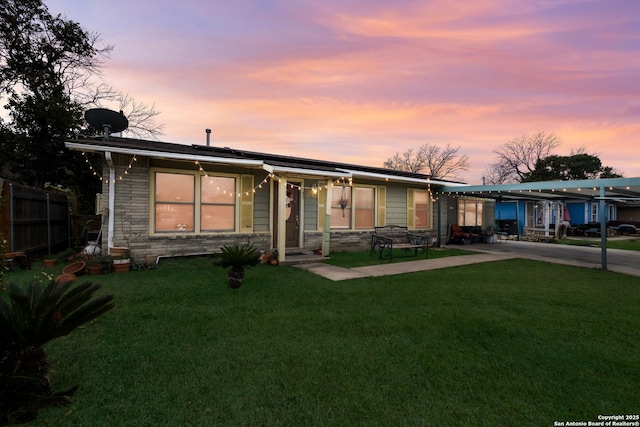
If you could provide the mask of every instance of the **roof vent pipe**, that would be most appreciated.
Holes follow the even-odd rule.
[[[211,129],[206,128],[206,146],[210,146],[210,141]]]

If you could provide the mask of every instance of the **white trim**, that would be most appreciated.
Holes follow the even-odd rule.
[[[392,181],[403,182],[418,183],[424,185],[432,184],[437,185],[448,185],[463,186],[466,184],[458,183],[447,183],[437,180],[419,178],[403,177],[401,176],[359,171],[347,169],[337,168],[337,169],[345,172],[354,177],[361,177],[377,179],[383,179],[386,181]]]
[[[214,157],[203,155],[192,155],[155,151],[136,149],[105,147],[69,142],[65,142],[66,147],[72,149],[89,152],[110,152],[120,154],[136,155],[157,158],[179,160],[196,161],[206,163],[214,163],[262,167],[265,163],[261,160],[248,160],[218,157]]]
[[[312,176],[315,177],[324,177],[347,178],[351,176],[349,174],[326,171],[312,170],[313,169],[296,168],[276,166],[265,164],[262,169],[272,173],[282,173]],[[268,167],[272,170],[270,171],[266,168]]]

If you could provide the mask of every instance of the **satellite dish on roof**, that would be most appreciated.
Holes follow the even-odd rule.
[[[128,128],[129,121],[124,115],[122,111],[118,112],[103,108],[95,108],[86,111],[84,115],[88,123],[93,127],[100,130],[103,130],[106,139],[112,133],[121,132]]]

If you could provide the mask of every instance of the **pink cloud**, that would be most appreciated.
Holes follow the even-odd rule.
[[[492,151],[509,139],[528,132],[546,131],[556,133],[564,142],[561,155],[583,144],[589,152],[597,151],[605,163],[627,172],[627,176],[640,176],[640,168],[631,159],[640,156],[637,121],[640,69],[637,33],[640,23],[640,3],[618,0],[608,2],[484,0],[460,3],[443,0],[423,2],[328,1],[202,2],[186,0],[179,3],[127,2],[120,0],[90,2],[51,0],[46,2],[53,12],[60,11],[100,34],[116,48],[105,74],[108,81],[143,102],[154,103],[163,113],[167,141],[187,143],[204,142],[204,128],[212,128],[214,141],[221,145],[380,166],[391,154],[429,142],[459,146],[471,156],[472,168],[465,176],[471,182],[479,183],[485,166],[494,159]],[[127,10],[116,19],[104,19],[114,10]],[[620,155],[619,146],[625,146],[625,155]]]

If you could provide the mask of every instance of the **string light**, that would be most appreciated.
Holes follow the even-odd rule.
[[[284,179],[270,172],[269,174],[250,190],[242,192],[228,192],[223,189],[223,194],[229,194],[230,197],[240,197],[243,195],[248,196],[254,194],[270,181],[279,182]],[[321,189],[328,190],[329,184],[319,186],[315,183],[310,186],[303,186],[299,184],[287,183],[290,189],[294,188],[303,191],[308,190],[315,196]],[[138,160],[136,155],[133,155],[126,168],[121,175],[116,178],[116,181],[123,181]],[[102,181],[109,183],[109,180],[103,178],[93,166],[85,152],[81,152],[91,172]],[[330,182],[334,185],[344,185],[353,186],[353,177],[340,177]],[[209,174],[198,160],[194,160],[194,164],[197,168],[205,177],[210,178]],[[427,188],[432,200],[436,200],[431,189],[431,184],[428,183]],[[388,181],[387,177],[384,181]],[[216,190],[220,190],[219,186]]]
[[[89,168],[92,172],[94,176],[99,176],[97,177],[101,180],[99,181],[103,181],[103,177],[95,170],[91,163],[89,158],[88,157],[85,152],[82,152],[82,156],[84,157],[85,161],[85,163],[87,163]]]

